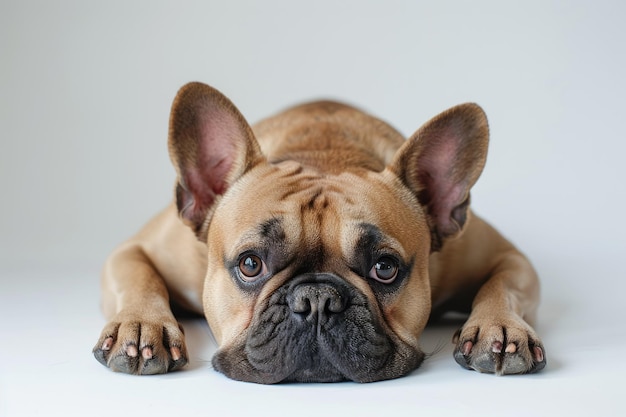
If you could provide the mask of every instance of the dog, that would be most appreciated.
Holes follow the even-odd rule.
[[[470,190],[482,172],[486,159],[490,131],[484,111],[474,103],[460,104],[432,118],[407,140],[388,124],[349,105],[322,100],[290,108],[251,127],[231,101],[211,86],[195,82],[182,86],[174,100],[170,116],[168,148],[177,176],[174,202],[110,255],[102,271],[103,310],[108,320],[93,351],[97,360],[112,370],[132,374],[158,374],[180,369],[189,361],[183,331],[172,311],[173,306],[204,315],[219,346],[212,360],[214,369],[235,380],[267,384],[289,382],[380,381],[404,376],[419,367],[425,357],[418,340],[427,322],[450,310],[470,314],[454,336],[454,359],[464,368],[497,375],[533,373],[545,367],[545,348],[533,328],[539,296],[538,276],[525,256],[469,208]]]

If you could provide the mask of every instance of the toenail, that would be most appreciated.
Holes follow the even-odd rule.
[[[144,347],[142,350],[142,357],[147,360],[152,358],[153,356],[153,352],[151,348],[149,347]]]
[[[505,352],[508,353],[515,353],[517,349],[516,345],[513,343],[509,343],[506,348]]]
[[[175,361],[179,360],[181,356],[180,349],[177,347],[172,347],[170,350],[172,358]]]
[[[131,344],[126,347],[126,354],[131,357],[135,357],[138,355],[138,351],[136,346]]]
[[[503,344],[499,341],[495,341],[492,345],[492,352],[497,353],[501,353],[502,351]]]
[[[544,359],[544,357],[542,349],[539,347],[534,347],[533,352],[534,350],[535,360],[538,362],[542,362]]]
[[[109,337],[105,339],[101,347],[101,350],[107,351],[110,350],[113,344],[113,338],[111,337]]]
[[[462,352],[464,356],[468,356],[470,353],[473,346],[473,343],[470,341],[468,341],[464,343],[463,347]]]

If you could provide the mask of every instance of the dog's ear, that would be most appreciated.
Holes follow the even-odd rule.
[[[252,167],[264,159],[250,126],[234,105],[221,93],[209,86],[201,83],[194,82],[185,85],[180,89],[173,103],[170,118],[168,143],[170,156],[178,175],[178,182],[176,188],[176,203],[182,220],[193,229],[199,239],[204,240],[212,211],[220,196],[224,194],[231,184]]]
[[[455,235],[460,232],[467,219],[470,196],[469,191],[482,172],[486,159],[489,136],[489,131],[486,115],[477,104],[467,103],[452,108],[438,115],[423,125],[398,151],[389,169],[394,172],[415,195],[426,211],[432,236],[431,250],[436,251],[440,249],[444,239]]]

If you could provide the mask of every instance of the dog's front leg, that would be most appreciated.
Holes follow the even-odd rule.
[[[187,355],[182,328],[175,319],[170,307],[168,292],[164,281],[139,244],[127,243],[111,255],[105,266],[102,279],[103,293],[103,309],[108,321],[93,351],[94,355],[99,362],[115,371],[133,374],[151,374],[164,373],[184,366],[187,362]]]
[[[501,374],[511,374],[531,373],[543,369],[546,363],[543,345],[530,323],[534,320],[539,296],[539,285],[537,275],[527,259],[520,253],[512,249],[502,255],[488,280],[482,285],[473,302],[471,314],[463,327],[456,333],[454,341],[457,345],[453,356],[461,366],[481,372]]]

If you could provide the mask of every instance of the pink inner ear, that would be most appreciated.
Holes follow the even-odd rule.
[[[226,189],[226,183],[228,175],[238,154],[237,145],[242,139],[241,127],[233,118],[226,115],[219,111],[214,111],[211,115],[205,114],[201,116],[200,125],[200,154],[198,160],[201,165],[199,168],[201,172],[205,174],[205,179],[215,194],[223,194]]]
[[[437,180],[444,180],[451,177],[458,151],[458,147],[459,139],[451,132],[442,132],[438,136],[423,140],[430,140],[428,146],[423,149],[419,159],[419,167],[420,171],[428,172],[430,176]]]
[[[436,216],[440,231],[445,235],[456,233],[462,225],[457,222],[460,220],[455,218],[455,211],[456,207],[463,203],[464,197],[465,187],[458,184],[449,184],[447,191],[442,193],[440,198],[435,200],[432,207],[433,215]]]
[[[424,203],[428,205],[430,214],[435,220],[441,233],[446,234],[455,233],[459,227],[451,215],[454,210],[458,205],[463,203],[466,186],[465,182],[460,182],[455,177],[454,173],[458,159],[460,136],[455,134],[454,130],[448,128],[440,131],[428,138],[420,139],[429,141],[420,154],[418,164],[418,168],[422,175],[423,184],[426,188]]]
[[[202,111],[198,117],[197,124],[199,139],[199,146],[196,164],[188,173],[189,186],[203,206],[212,204],[216,195],[221,195],[226,191],[227,187],[228,176],[238,155],[237,142],[241,140],[241,126],[229,115],[217,109],[211,109],[211,111]]]

